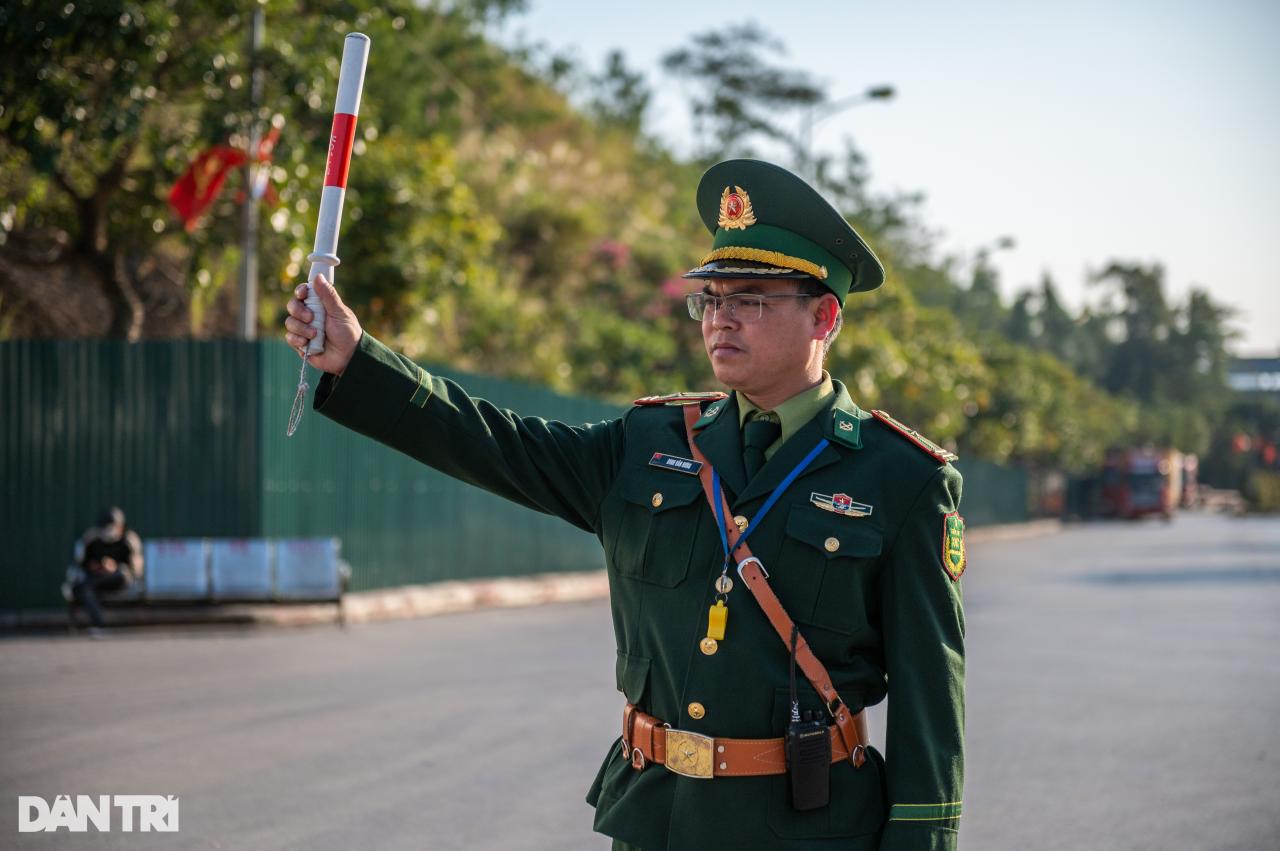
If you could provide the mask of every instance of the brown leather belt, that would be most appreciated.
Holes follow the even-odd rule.
[[[707,779],[715,777],[776,775],[786,773],[784,739],[739,739],[712,737],[671,728],[658,719],[628,703],[624,709],[622,744],[624,754],[630,759],[633,769],[642,770],[650,763],[662,764],[670,771],[688,777]],[[834,725],[828,728],[831,739],[833,763],[851,758],[838,727]],[[863,743],[868,740],[865,710],[852,717]]]

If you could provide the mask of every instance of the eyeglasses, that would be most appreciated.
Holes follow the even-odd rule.
[[[689,314],[694,320],[702,321],[709,316],[713,319],[718,309],[726,309],[731,320],[746,323],[755,322],[761,318],[766,301],[778,299],[811,298],[816,297],[806,293],[794,293],[766,295],[751,293],[742,293],[720,296],[700,292],[688,294],[686,300]]]

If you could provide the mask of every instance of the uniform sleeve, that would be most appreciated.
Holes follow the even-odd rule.
[[[454,478],[482,488],[517,503],[562,518],[584,530],[596,531],[600,505],[615,477],[622,452],[622,420],[579,426],[518,415],[470,396],[455,382],[433,376],[404,356],[394,353],[366,332],[342,376],[324,375],[315,392],[314,407],[318,412],[347,427],[398,450]]]
[[[925,485],[898,531],[883,584],[884,640],[889,699],[885,758],[890,809],[880,851],[954,851],[962,808],[964,707],[964,620],[959,576],[964,563],[946,559],[948,518],[958,510],[961,493],[961,476],[949,465],[938,470]],[[957,541],[952,536],[951,547],[954,554]],[[950,563],[957,578],[946,567]]]

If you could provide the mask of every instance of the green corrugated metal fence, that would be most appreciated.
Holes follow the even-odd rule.
[[[963,488],[961,510],[967,526],[1022,522],[1030,520],[1028,484],[1027,473],[1021,468],[1001,465],[975,458],[963,458],[954,464],[963,476]]]
[[[173,536],[242,535],[252,531],[262,503],[255,475],[260,464],[258,441],[245,439],[258,422],[257,347],[240,342],[150,342],[131,345],[118,341],[20,341],[0,343],[0,472],[3,488],[0,510],[0,610],[60,604],[59,586],[75,540],[108,504],[121,505],[142,533]]]
[[[342,539],[344,557],[353,565],[353,590],[457,578],[600,568],[604,562],[595,538],[553,518],[533,512],[461,484],[308,411],[296,436],[286,439],[284,429],[297,380],[298,356],[282,343],[165,341],[128,344],[118,341],[0,341],[0,533],[7,545],[0,549],[0,611],[60,605],[58,588],[75,539],[109,503],[123,506],[133,527],[144,537],[227,537],[332,535]],[[513,382],[441,369],[438,374],[457,378],[469,392],[522,413],[582,424],[620,415],[622,408]],[[965,476],[964,514],[972,525],[1026,519],[1026,476],[1019,470],[967,459],[958,465]]]
[[[467,486],[308,411],[294,437],[285,438],[285,421],[295,391],[298,356],[284,345],[264,347],[262,397],[263,535],[334,534],[342,539],[344,555],[353,566],[353,590],[473,576],[519,575],[552,571],[602,568],[603,558],[597,539],[557,519],[515,505],[476,488]],[[619,416],[624,409],[595,401],[568,397],[513,382],[436,368],[433,373],[458,380],[471,394],[524,414],[579,424]]]
[[[123,506],[133,527],[144,537],[229,537],[334,535],[342,540],[344,558],[353,565],[353,590],[471,576],[512,575],[603,567],[596,539],[559,521],[465,486],[308,411],[296,436],[286,439],[284,429],[297,381],[298,356],[282,343],[203,342],[15,341],[0,343],[0,459],[4,490],[0,505],[0,533],[10,546],[0,549],[0,610],[58,606],[59,588],[75,540],[107,504]],[[536,387],[441,369],[437,374],[460,379],[472,393],[523,413],[581,423],[618,416],[622,408],[594,401],[564,397]]]

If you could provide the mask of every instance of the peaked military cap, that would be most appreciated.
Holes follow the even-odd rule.
[[[685,274],[685,278],[798,278],[813,277],[829,289],[843,306],[847,293],[871,291],[882,285],[885,275],[880,261],[843,216],[801,178],[778,166],[755,159],[726,160],[711,167],[702,177],[697,192],[697,206],[703,222],[714,237],[712,251],[703,258],[699,266]]]

